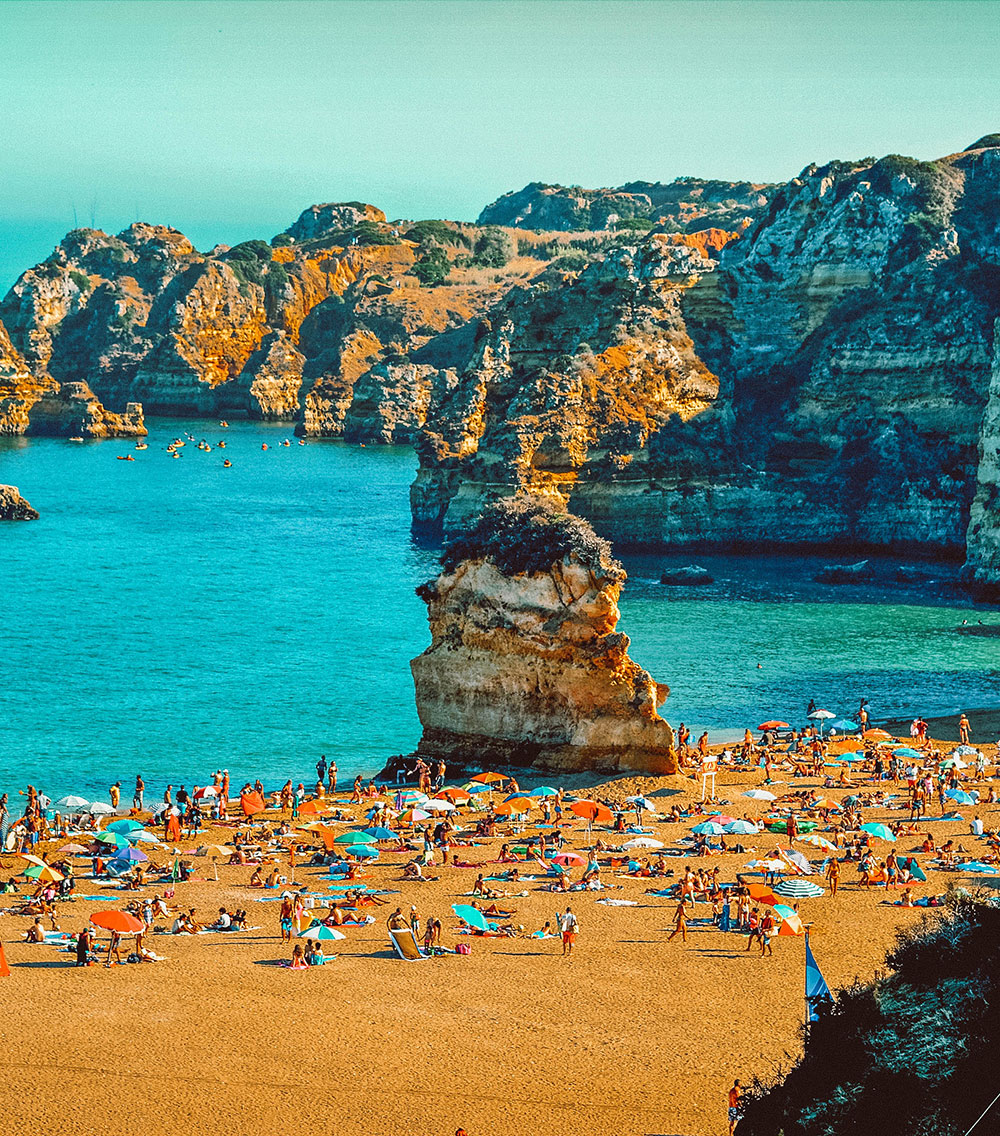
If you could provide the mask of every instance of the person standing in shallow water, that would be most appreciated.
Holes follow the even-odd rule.
[[[117,810],[120,801],[121,785],[120,780],[110,787],[109,794],[112,808]]]
[[[144,783],[141,775],[136,775],[136,779],[133,802],[133,806],[136,810],[141,812],[143,808]]]
[[[970,743],[971,729],[971,725],[964,711],[959,719],[959,732],[961,744],[967,745]]]

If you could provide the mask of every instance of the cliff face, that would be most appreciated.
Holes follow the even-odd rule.
[[[616,221],[641,218],[678,227],[701,222],[706,218],[723,227],[733,228],[766,206],[774,186],[744,182],[713,181],[695,178],[679,178],[670,183],[633,182],[617,188],[596,190],[532,183],[517,191],[508,192],[483,209],[477,222],[482,225],[492,224],[529,229],[563,231],[604,229],[613,226]]]
[[[538,536],[547,527],[559,528],[569,520],[541,505],[519,502],[488,509],[464,547],[485,554],[450,562],[439,577],[418,591],[427,604],[432,643],[412,664],[417,707],[423,729],[419,753],[462,767],[498,764],[561,772],[637,770],[656,774],[677,772],[672,730],[655,709],[667,692],[628,657],[629,637],[617,631],[618,599],[626,574],[607,554]],[[519,555],[537,543],[545,546],[540,563],[557,554],[545,569],[529,563],[525,572],[496,557],[483,533],[491,529]]]
[[[987,599],[1000,600],[1000,337],[996,337],[994,346],[995,354],[986,410],[983,418],[976,492],[971,509],[968,533],[967,559],[964,568],[965,577],[975,593]]]
[[[667,264],[661,236],[615,252],[547,292],[538,281],[491,315],[480,353],[430,416],[418,446],[422,463],[412,493],[415,524],[453,529],[490,499],[524,488],[554,493],[616,542],[653,545],[852,545],[962,554],[979,473],[976,579],[988,572],[990,531],[992,416],[985,416],[1000,292],[1000,148],[986,142],[934,163],[899,158],[811,167],[771,195],[766,209],[737,240],[675,247]],[[606,378],[605,398],[592,398],[594,375]]]

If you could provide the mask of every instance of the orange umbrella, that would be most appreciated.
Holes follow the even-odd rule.
[[[91,914],[90,921],[96,926],[119,933],[132,935],[142,933],[145,929],[145,924],[140,920],[127,912],[109,909]]]
[[[471,794],[460,788],[444,788],[438,795],[456,804],[471,800]]]
[[[574,813],[591,823],[598,822],[609,823],[613,820],[611,811],[605,806],[592,800],[579,800],[571,803],[568,808]]]
[[[876,728],[864,731],[863,737],[867,739],[874,740],[895,741],[895,737],[884,730]]]
[[[778,926],[777,934],[780,936],[794,936],[804,934],[804,927],[798,914],[791,914],[782,917]]]
[[[483,783],[492,783],[504,781],[508,779],[506,776],[495,772],[489,772],[476,775],[473,780]]]
[[[320,815],[324,810],[315,800],[311,800],[300,806],[299,811],[300,815]]]
[[[501,815],[510,815],[516,813],[524,813],[529,811],[532,805],[532,801],[528,798],[524,797],[516,797],[503,802],[496,807],[495,812]]]
[[[754,901],[772,905],[780,901],[768,885],[752,883],[748,885],[748,889],[750,897]]]
[[[247,817],[258,814],[265,811],[266,807],[264,800],[260,793],[254,791],[240,796],[240,803],[244,816]]]

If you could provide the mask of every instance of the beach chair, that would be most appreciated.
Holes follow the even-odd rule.
[[[396,928],[388,927],[392,945],[398,956],[405,961],[418,961],[426,958],[419,946],[413,931],[409,928]]]

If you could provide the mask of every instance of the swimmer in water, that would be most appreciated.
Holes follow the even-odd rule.
[[[264,451],[268,450],[268,446],[266,443],[262,443],[261,448]]]
[[[226,467],[230,467],[232,466],[232,462],[230,460],[226,459],[223,462],[223,466]]]

